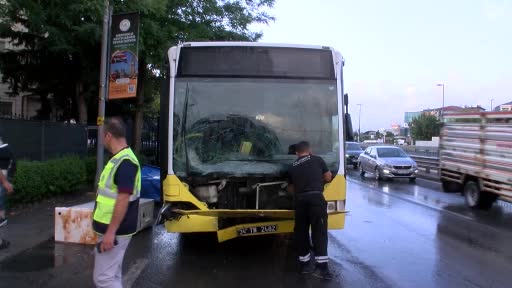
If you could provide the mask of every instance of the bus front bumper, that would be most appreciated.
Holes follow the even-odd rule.
[[[292,233],[294,228],[293,210],[190,210],[186,211],[180,210],[173,210],[174,219],[165,220],[165,227],[168,232],[177,233],[214,232],[217,234],[218,241],[222,242],[239,237],[244,237],[273,234]],[[230,218],[232,217],[265,217],[266,221],[237,224],[229,227],[219,228],[219,218]],[[328,229],[343,229],[346,211],[336,211],[328,214]],[[269,216],[273,220],[268,220]]]

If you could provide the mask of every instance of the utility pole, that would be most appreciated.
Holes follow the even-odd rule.
[[[493,110],[493,100],[495,99],[490,99],[491,106],[490,109],[491,113]]]
[[[360,127],[361,121],[361,108],[362,104],[357,104],[359,107],[359,113],[358,128],[358,142],[361,143],[361,135],[360,137],[361,133]]]
[[[95,182],[96,187],[103,169],[104,155],[104,144],[103,139],[104,129],[105,105],[107,90],[107,69],[108,47],[110,23],[112,9],[110,8],[108,0],[104,0],[104,8],[102,36],[100,74],[100,84],[98,104],[97,131],[97,162]]]
[[[441,84],[437,84],[437,86],[442,86],[442,107],[440,115],[441,121],[442,122],[444,122],[444,115],[445,99],[445,84],[443,83],[439,83]]]

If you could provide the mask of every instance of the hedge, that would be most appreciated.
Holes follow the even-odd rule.
[[[17,170],[13,182],[15,193],[9,199],[9,203],[14,204],[35,202],[43,199],[68,193],[75,192],[79,186],[86,184],[92,185],[94,180],[95,166],[95,157],[80,158],[76,156],[65,156],[60,158],[44,161],[27,161],[21,160],[17,162]]]
[[[89,184],[93,185],[93,184],[95,180],[96,172],[96,157],[89,157],[85,158],[86,180],[86,183]]]
[[[92,186],[94,185],[96,169],[96,156],[90,156],[83,158],[76,156],[66,156],[46,161],[36,161],[18,160],[16,166],[16,174],[13,180],[14,194],[8,198],[9,204],[15,204],[32,203],[44,199],[64,194],[76,192],[80,186],[87,185]],[[144,158],[139,155],[139,162],[143,163]]]

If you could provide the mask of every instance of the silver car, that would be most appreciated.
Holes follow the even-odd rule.
[[[415,181],[418,171],[417,163],[407,155],[403,150],[398,147],[388,146],[372,146],[367,148],[364,152],[360,154],[359,159],[360,163],[359,167],[360,175],[363,176],[367,173],[372,173],[377,180],[396,178],[408,178],[411,182]]]

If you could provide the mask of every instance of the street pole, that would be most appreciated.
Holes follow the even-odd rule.
[[[442,88],[442,106],[441,117],[443,123],[444,121],[444,115],[445,99],[445,86],[443,83]]]
[[[359,107],[359,112],[358,127],[358,142],[361,143],[360,139],[361,140],[360,134],[361,135],[360,125],[361,121],[361,108],[362,104],[357,104]]]
[[[442,107],[440,115],[441,115],[440,118],[441,118],[441,122],[444,122],[444,115],[445,99],[445,84],[443,83],[439,84],[436,85],[438,86],[442,86]]]
[[[494,111],[493,110],[493,100],[495,99],[490,99],[491,105],[490,112]]]
[[[103,139],[104,129],[105,105],[105,101],[107,89],[106,80],[107,82],[107,71],[108,43],[111,13],[108,0],[104,0],[104,8],[101,51],[100,81],[98,105],[97,130],[97,162],[95,182],[96,187],[103,169],[104,155],[104,144]]]

